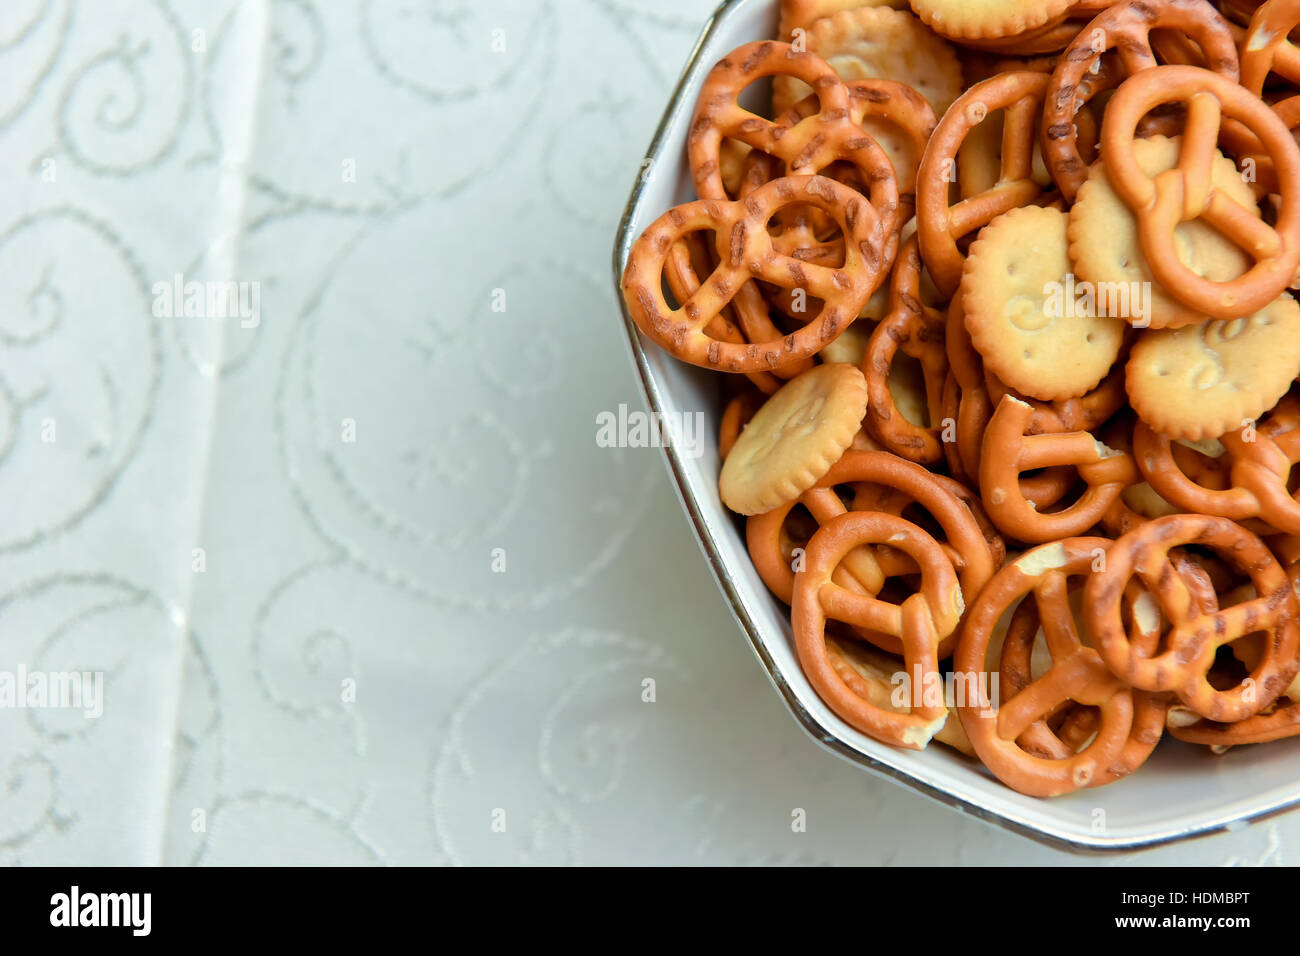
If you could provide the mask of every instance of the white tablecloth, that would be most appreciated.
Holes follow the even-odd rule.
[[[1166,851],[1080,861],[963,817],[821,751],[788,715],[718,596],[653,449],[604,450],[594,443],[596,413],[640,402],[621,340],[607,261],[615,224],[669,90],[704,18],[710,0],[101,0],[6,0],[0,17],[0,502],[0,670],[103,671],[105,704],[99,720],[66,710],[0,709],[0,864],[153,863],[1280,863],[1300,814]],[[258,314],[167,317],[167,288],[176,281],[256,283]],[[806,833],[791,829],[794,810],[806,811]]]

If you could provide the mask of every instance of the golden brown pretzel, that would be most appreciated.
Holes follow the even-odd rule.
[[[1236,82],[1238,71],[1237,51],[1230,29],[1206,0],[1131,0],[1108,7],[1083,28],[1062,54],[1052,76],[1044,102],[1042,130],[1042,150],[1045,163],[1065,198],[1072,201],[1088,174],[1088,164],[1078,149],[1075,137],[1075,117],[1083,105],[1100,90],[1119,81],[1114,71],[1100,70],[1103,54],[1113,49],[1127,76],[1157,65],[1152,50],[1151,31],[1158,29],[1174,30],[1196,42],[1204,54],[1206,67]]]
[[[684,237],[671,245],[664,272],[670,290],[678,302],[684,302],[700,288],[700,272],[707,273],[713,271],[699,233]],[[703,330],[708,337],[730,343],[743,344],[748,341],[743,333],[737,328],[728,315],[732,307],[728,305]],[[738,301],[735,308],[747,317],[746,326],[751,332],[768,339],[780,336],[779,332],[766,315],[761,315],[756,321]],[[783,383],[782,378],[772,372],[754,371],[746,373],[746,377],[764,394],[773,395]],[[792,377],[811,365],[811,358],[780,369],[781,376]]]
[[[1097,647],[1112,672],[1137,688],[1154,692],[1171,691],[1189,708],[1205,718],[1227,723],[1254,715],[1277,698],[1300,671],[1300,606],[1288,577],[1261,540],[1226,518],[1182,514],[1153,519],[1121,538],[1107,551],[1105,567],[1086,582],[1084,597],[1085,618]],[[1188,584],[1169,562],[1170,549],[1193,544],[1213,551],[1249,576],[1259,597],[1207,614]],[[1171,625],[1158,653],[1131,643],[1121,618],[1121,597],[1133,577],[1141,578],[1161,619]],[[1208,679],[1218,647],[1260,631],[1268,632],[1269,640],[1259,663],[1248,679],[1228,689],[1217,689]]]
[[[1287,485],[1293,466],[1300,461],[1300,421],[1296,417],[1295,398],[1287,397],[1261,426],[1247,425],[1224,434],[1220,439],[1225,449],[1231,482],[1227,487],[1208,487],[1200,473],[1195,479],[1187,475],[1177,457],[1181,448],[1140,421],[1134,430],[1134,453],[1139,467],[1148,483],[1165,499],[1185,511],[1224,517],[1241,523],[1258,534],[1286,533],[1300,535],[1300,503]]]
[[[985,588],[965,619],[953,669],[962,676],[987,673],[987,654],[997,620],[1022,598],[1031,595],[1038,609],[1051,660],[1049,671],[1000,701],[997,709],[967,702],[958,708],[959,717],[980,759],[1000,780],[1019,792],[1035,796],[1055,796],[1093,785],[1114,766],[1125,767],[1125,751],[1134,732],[1134,692],[1108,670],[1096,650],[1083,644],[1068,599],[1068,577],[1090,574],[1099,558],[1112,543],[1103,537],[1069,538],[1034,548],[1003,568]],[[1069,702],[1100,709],[1100,719],[1096,735],[1082,751],[1042,756],[1023,748],[1019,742],[1038,723],[1045,720]]]
[[[907,84],[885,79],[874,78],[857,80],[847,83],[849,99],[849,117],[855,125],[861,126],[865,120],[880,120],[902,133],[914,155],[910,168],[900,171],[895,167],[897,188],[901,203],[906,207],[914,206],[916,168],[937,122],[933,109],[923,97]],[[818,113],[818,97],[814,94],[805,98],[779,119],[783,125],[795,127],[800,121]]]
[[[796,504],[803,505],[822,526],[849,510],[834,487],[864,482],[899,493],[898,510],[913,502],[934,517],[947,539],[940,545],[949,563],[956,569],[964,594],[972,600],[995,570],[1006,550],[999,539],[981,524],[982,515],[971,503],[969,493],[959,494],[950,480],[929,473],[926,469],[882,451],[848,451],[817,484],[796,501],[748,519],[746,529],[747,544],[753,563],[767,586],[780,599],[790,604],[796,578],[782,541],[787,519]],[[873,594],[880,592],[885,578],[900,570],[915,571],[910,565],[903,568],[865,547],[847,553],[841,561],[840,583]],[[901,653],[903,649],[897,634],[865,634],[867,638],[889,652]],[[954,634],[941,648],[946,657],[956,639]],[[846,573],[856,580],[848,581]]]
[[[1220,753],[1233,746],[1274,741],[1300,735],[1300,702],[1284,699],[1263,712],[1233,723],[1220,723],[1199,718],[1190,724],[1181,723],[1171,715],[1168,727],[1171,736],[1184,742],[1207,745],[1213,750]]]
[[[1128,739],[1119,756],[1094,775],[1088,786],[1095,787],[1111,783],[1134,771],[1146,761],[1163,735],[1169,696],[1136,691],[1134,695],[1134,718]],[[1048,720],[1035,721],[1017,740],[1017,744],[1032,755],[1054,759],[1066,759],[1082,750],[1099,730],[1101,722],[1098,709],[1069,702],[1062,711],[1059,725],[1054,729]],[[999,663],[1000,700],[1008,700],[1025,689],[1033,681],[1033,653],[1042,621],[1037,601],[1022,601],[1014,612],[1005,638]],[[1158,627],[1143,628],[1134,621],[1135,638],[1155,643],[1159,636]],[[1131,605],[1141,594],[1136,584],[1124,596]]]
[[[701,88],[687,142],[687,152],[698,196],[708,199],[729,199],[721,179],[719,151],[724,138],[736,139],[784,163],[783,176],[818,174],[836,162],[853,165],[880,220],[883,235],[898,228],[899,205],[897,184],[891,162],[879,145],[853,120],[849,91],[831,67],[813,53],[795,51],[790,44],[762,40],[733,50],[713,67]],[[777,75],[792,76],[812,85],[819,109],[791,124],[769,121],[739,105],[740,94],[756,80]]]
[[[1091,391],[1079,397],[1048,402],[1032,398],[1010,388],[986,367],[984,371],[985,382],[990,400],[996,405],[1004,396],[1009,395],[1029,405],[1034,411],[1027,433],[1034,434],[1076,430],[1089,431],[1099,426],[1125,406],[1124,363],[1120,362]]]
[[[1136,215],[1139,240],[1152,275],[1171,295],[1211,316],[1227,319],[1251,314],[1276,299],[1287,287],[1300,264],[1300,150],[1284,123],[1256,96],[1217,73],[1189,66],[1158,66],[1136,72],[1119,87],[1107,105],[1101,134],[1107,174],[1119,196]],[[1240,121],[1258,138],[1275,168],[1280,188],[1277,225],[1271,226],[1259,217],[1258,209],[1244,207],[1214,186],[1210,174],[1224,115]],[[1221,283],[1209,280],[1189,269],[1179,257],[1174,232],[1180,223],[1200,219],[1224,234],[1252,257],[1255,263],[1241,276]],[[1187,114],[1178,165],[1151,179],[1141,169],[1131,149],[1138,122],[1156,106],[1186,100]]]
[[[890,310],[873,331],[861,366],[868,385],[869,403],[865,424],[871,434],[889,450],[911,461],[932,465],[942,460],[942,391],[948,368],[944,339],[944,316],[941,310],[926,305],[921,298],[921,263],[914,235],[904,245],[895,264],[890,287]],[[890,388],[890,374],[898,350],[919,362],[923,373],[930,425],[917,425],[907,420],[897,406]]]
[[[679,359],[704,367],[733,372],[774,370],[811,356],[850,325],[887,273],[897,241],[892,234],[886,244],[880,236],[880,220],[868,201],[855,191],[822,176],[794,176],[771,181],[741,201],[699,200],[673,208],[651,224],[632,246],[621,284],[629,312],[641,331]],[[798,287],[825,303],[819,313],[801,329],[777,339],[740,345],[711,338],[704,331],[745,284],[756,277],[785,288]],[[775,251],[766,225],[782,208],[799,203],[814,205],[831,215],[846,237],[844,265],[837,269],[805,263]],[[714,235],[720,265],[677,309],[667,305],[661,286],[665,264],[674,243],[689,233],[710,230]]]
[[[1292,41],[1290,35],[1300,23],[1300,5],[1293,0],[1270,0],[1259,5],[1252,13],[1241,47],[1241,65],[1240,82],[1243,87],[1260,97],[1270,73],[1275,71],[1294,83],[1300,80],[1300,51]]]
[[[1003,397],[989,422],[982,447],[980,489],[985,508],[993,523],[1007,536],[1033,544],[1072,536],[1093,527],[1120,496],[1124,487],[1137,481],[1137,471],[1129,454],[1102,445],[1089,432],[1077,431],[1035,435],[1025,434],[1034,413],[1031,407],[1009,396]],[[1022,493],[1020,472],[1067,465],[1075,466],[1088,487],[1078,501],[1064,509],[1050,513],[1038,510]]]
[[[1039,116],[1049,77],[1034,71],[1001,74],[971,87],[951,105],[936,128],[920,165],[917,184],[917,223],[921,255],[937,287],[944,295],[953,296],[960,281],[964,258],[957,240],[973,233],[1005,211],[1033,202],[1043,189],[1032,177],[1032,161]],[[986,191],[949,206],[949,192],[958,150],[968,134],[994,110],[1005,109],[999,183]]]
[[[878,513],[851,512],[836,517],[821,527],[808,544],[804,569],[796,575],[792,604],[794,639],[800,664],[813,687],[832,710],[856,729],[886,743],[910,749],[923,749],[948,719],[948,709],[941,700],[935,704],[923,698],[904,714],[887,710],[853,692],[833,666],[826,646],[826,625],[829,618],[898,637],[903,647],[903,672],[910,680],[919,676],[921,687],[942,679],[938,667],[937,647],[942,639],[956,630],[965,605],[954,569],[937,542],[916,525],[896,517]],[[907,553],[922,571],[920,588],[898,606],[842,587],[832,581],[832,573],[843,557],[862,545],[886,543]]]

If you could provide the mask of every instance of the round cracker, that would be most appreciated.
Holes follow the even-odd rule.
[[[939,34],[956,39],[989,39],[1014,36],[1046,25],[1064,17],[1073,0],[910,0],[912,9],[925,24]]]
[[[867,410],[868,394],[865,378],[856,366],[839,363],[817,365],[789,381],[759,409],[734,444],[723,465],[719,481],[721,499],[732,510],[743,515],[761,514],[796,498],[822,478],[854,440]]]
[[[866,79],[888,79],[908,85],[924,97],[939,118],[963,90],[961,64],[954,49],[908,12],[884,6],[845,10],[813,22],[806,30],[806,49],[824,59],[845,82]],[[814,91],[801,81],[789,76],[776,76],[773,81],[773,105],[775,115],[779,116]],[[872,124],[872,136],[887,130],[887,123]],[[901,140],[894,147],[901,150],[906,142]]]
[[[1216,437],[1260,417],[1280,400],[1300,371],[1300,307],[1290,295],[1285,294],[1248,318],[1212,320],[1193,326],[1143,332],[1134,346],[1126,368],[1126,385],[1132,407],[1149,426],[1167,436],[1195,441]]]
[[[1109,373],[1123,345],[1128,324],[1121,318],[1100,314],[1094,302],[1074,297],[1078,287],[1070,285],[1065,213],[1051,207],[1028,206],[1011,210],[984,227],[970,249],[964,266],[961,286],[966,326],[973,344],[995,376],[1018,392],[1047,402],[1077,397],[1089,392]]]

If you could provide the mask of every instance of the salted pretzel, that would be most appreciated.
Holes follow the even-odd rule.
[[[1042,154],[1050,173],[1066,199],[1072,201],[1088,174],[1088,166],[1075,141],[1075,118],[1084,104],[1104,88],[1118,84],[1117,70],[1101,70],[1103,55],[1113,49],[1126,76],[1157,65],[1152,49],[1152,30],[1171,30],[1194,41],[1202,52],[1205,66],[1235,82],[1239,71],[1236,45],[1227,24],[1205,0],[1145,0],[1117,3],[1104,10],[1082,29],[1062,54],[1052,76],[1044,102],[1042,129]]]
[[[917,220],[920,253],[937,287],[945,296],[953,296],[960,281],[964,258],[957,240],[974,233],[1005,211],[1034,202],[1043,189],[1032,177],[1033,151],[1037,136],[1037,124],[1049,76],[1039,72],[1023,71],[998,75],[973,86],[955,100],[936,127],[917,174]],[[949,206],[949,185],[954,176],[956,155],[967,135],[993,111],[1005,109],[999,181],[992,188]]]
[[[1294,84],[1300,82],[1300,51],[1290,37],[1300,23],[1300,4],[1293,0],[1269,0],[1253,10],[1241,48],[1241,86],[1258,96],[1262,96],[1270,73],[1276,72]]]
[[[849,100],[849,119],[860,128],[866,120],[880,120],[903,135],[916,159],[903,172],[895,168],[896,186],[903,206],[914,206],[916,170],[937,121],[933,109],[923,97],[907,84],[885,79],[871,78],[846,82]],[[819,111],[819,97],[812,93],[779,118],[779,123],[792,128]]]
[[[1083,750],[1100,729],[1101,719],[1097,708],[1070,702],[1058,712],[1059,720],[1039,720],[1030,725],[1015,742],[1033,756],[1064,760]],[[1136,691],[1133,696],[1134,716],[1128,739],[1118,757],[1094,774],[1088,786],[1097,787],[1111,783],[1134,771],[1147,760],[1162,736],[1169,702],[1168,696]],[[1003,644],[998,669],[1000,700],[1009,700],[1033,682],[1034,652],[1040,628],[1046,634],[1037,600],[1021,601],[1012,615]],[[1159,638],[1158,620],[1142,621],[1131,618],[1135,640],[1153,643]],[[1140,597],[1140,588],[1135,585],[1125,595],[1131,607]],[[1049,603],[1061,598],[1049,588],[1043,594]],[[1093,549],[1095,567],[1099,547]]]
[[[980,523],[984,516],[971,505],[969,494],[954,493],[955,482],[930,473],[924,468],[883,451],[848,451],[814,487],[795,500],[766,513],[749,517],[745,534],[752,561],[768,588],[781,600],[791,603],[795,577],[783,539],[787,519],[795,505],[803,505],[818,524],[823,526],[849,509],[834,488],[841,485],[867,483],[900,493],[898,512],[913,502],[934,518],[946,539],[940,546],[948,562],[956,569],[964,595],[972,600],[993,573],[1005,550],[999,538]],[[916,571],[910,563],[902,564],[870,549],[858,548],[843,557],[838,579],[841,584],[873,594],[879,593],[887,577]],[[864,634],[884,650],[899,653],[904,649],[896,633]],[[880,499],[861,503],[877,513],[887,513]],[[941,647],[945,657],[956,639],[954,635]]]
[[[892,233],[897,228],[898,200],[892,166],[882,149],[847,117],[848,92],[832,69],[815,54],[795,51],[790,45],[768,41],[743,45],[718,62],[703,83],[688,137],[687,151],[698,196],[702,199],[730,199],[722,178],[722,145],[730,139],[754,148],[744,167],[748,176],[766,167],[758,160],[767,159],[777,168],[759,177],[759,184],[784,175],[817,174],[840,160],[857,168],[878,220],[879,246],[892,259]],[[745,87],[761,77],[790,74],[812,85],[823,110],[792,126],[767,120],[739,106],[738,98]],[[739,325],[750,342],[774,341],[782,335],[772,324],[763,298],[754,282],[745,282],[733,296]],[[780,219],[793,220],[807,215],[807,205],[792,205],[777,213]],[[837,260],[817,264],[834,265],[843,260],[842,243]],[[796,249],[778,247],[781,254],[796,255]]]
[[[699,200],[673,208],[650,225],[631,247],[621,284],[630,313],[641,331],[673,355],[692,364],[732,372],[769,371],[813,355],[852,323],[868,298],[883,281],[893,255],[880,235],[881,221],[870,204],[854,190],[821,176],[794,176],[771,181],[741,201]],[[798,287],[824,301],[821,310],[802,328],[778,339],[741,345],[710,338],[704,330],[747,282],[755,277],[785,288]],[[846,236],[844,265],[840,268],[812,265],[775,252],[766,224],[782,209],[797,202],[813,205],[830,214]],[[712,231],[720,264],[678,308],[668,306],[661,287],[665,262],[674,243],[691,232]]]
[[[1007,386],[986,366],[984,370],[985,385],[991,402],[995,405],[1005,396],[1009,395],[1029,405],[1034,411],[1026,434],[1035,434],[1066,431],[1089,431],[1098,427],[1121,409],[1126,401],[1124,366],[1121,362],[1089,392],[1081,396],[1049,402],[1029,397]]]
[[[672,244],[665,265],[664,274],[670,290],[678,302],[684,302],[700,288],[699,274],[707,274],[711,269],[700,235],[696,232]],[[727,315],[731,307],[726,307],[704,329],[705,335],[713,339],[735,344],[745,344],[748,340]],[[770,395],[775,393],[783,383],[782,378],[769,371],[751,371],[745,375],[763,394]],[[751,332],[757,332],[769,340],[781,334],[764,314],[757,323],[752,320],[746,323]],[[780,370],[783,376],[797,374],[811,365],[811,359],[805,359]]]
[[[881,147],[854,121],[849,90],[825,61],[813,53],[797,51],[789,44],[763,40],[736,48],[713,67],[702,86],[687,141],[687,153],[698,196],[707,199],[729,199],[721,178],[719,153],[723,139],[733,138],[783,162],[785,176],[818,174],[835,163],[847,163],[856,169],[885,236],[900,226],[898,190],[892,163]],[[739,105],[741,92],[757,80],[778,75],[791,76],[813,87],[819,109],[790,125],[768,120]]]
[[[1283,399],[1262,426],[1253,429],[1248,426],[1225,433],[1220,439],[1231,457],[1231,476],[1234,487],[1246,492],[1257,501],[1258,516],[1271,527],[1287,534],[1300,534],[1300,502],[1290,488],[1289,481],[1293,466],[1300,461],[1300,409],[1293,394]]]
[[[1206,745],[1219,754],[1233,746],[1274,741],[1300,735],[1300,702],[1284,699],[1259,714],[1231,723],[1219,723],[1201,718],[1187,724],[1179,723],[1170,715],[1168,729],[1171,736],[1184,742]]]
[[[1300,606],[1287,575],[1261,540],[1228,519],[1214,516],[1177,514],[1151,520],[1118,540],[1106,553],[1105,568],[1088,579],[1084,595],[1085,619],[1099,651],[1111,671],[1134,687],[1153,692],[1172,691],[1184,705],[1203,717],[1223,723],[1241,720],[1260,712],[1280,695],[1300,671]],[[1212,551],[1249,577],[1258,597],[1207,614],[1181,575],[1170,565],[1170,549],[1192,544]],[[1172,625],[1156,652],[1132,643],[1121,619],[1121,597],[1135,576],[1147,588],[1162,619]],[[1219,647],[1262,630],[1269,635],[1260,659],[1249,679],[1227,689],[1216,688],[1208,679]]]
[[[1224,517],[1242,523],[1258,534],[1300,533],[1300,504],[1287,484],[1293,466],[1300,461],[1300,422],[1294,397],[1287,397],[1261,427],[1248,426],[1225,433],[1220,439],[1227,452],[1230,484],[1225,487],[1210,487],[1186,474],[1169,439],[1140,421],[1134,430],[1134,454],[1145,479],[1162,497],[1186,511]]]
[[[1139,71],[1119,86],[1106,107],[1101,140],[1108,176],[1121,199],[1134,212],[1141,249],[1153,276],[1173,296],[1210,316],[1223,319],[1245,316],[1262,308],[1284,292],[1300,264],[1300,149],[1282,121],[1256,96],[1216,72],[1188,66],[1159,66]],[[1224,115],[1239,121],[1260,141],[1278,174],[1279,196],[1276,226],[1266,223],[1254,208],[1247,209],[1213,186],[1210,173]],[[1174,234],[1177,225],[1199,218],[1223,233],[1255,260],[1244,275],[1221,283],[1208,280],[1191,270],[1180,260]],[[1186,100],[1187,112],[1178,166],[1151,179],[1139,167],[1131,147],[1139,121],[1156,106]]]
[[[1029,405],[1007,395],[1001,400],[989,422],[983,441],[980,482],[981,496],[990,519],[1005,534],[1020,541],[1038,543],[1075,535],[1095,525],[1128,485],[1137,481],[1137,471],[1130,455],[1101,444],[1090,433],[1079,431],[1034,435],[1025,434],[1034,413]],[[1074,504],[1055,512],[1041,512],[1026,499],[1020,486],[1020,472],[1041,468],[1073,465],[1089,487]]]
[[[987,673],[987,654],[997,622],[1018,601],[1032,595],[1051,659],[1051,669],[1034,680],[1009,682],[1016,693],[1002,697],[997,708],[966,702],[958,708],[959,717],[980,759],[1004,784],[1031,796],[1056,796],[1093,785],[1114,765],[1121,764],[1134,730],[1134,691],[1109,671],[1096,650],[1082,643],[1068,597],[1068,577],[1092,574],[1099,555],[1106,555],[1110,539],[1076,536],[1034,548],[1000,570],[985,588],[966,618],[954,660],[954,672],[963,675]],[[1019,741],[1029,732],[1032,748],[1035,727],[1071,701],[1100,710],[1096,734],[1083,750],[1068,753],[1049,746],[1044,756],[1023,747]]]
[[[921,298],[921,263],[914,235],[904,245],[895,264],[891,280],[890,311],[873,330],[862,365],[868,388],[869,404],[865,423],[869,431],[889,450],[909,460],[931,465],[942,460],[942,388],[948,370],[944,339],[945,318],[941,310],[926,305]],[[897,406],[890,388],[889,380],[895,357],[899,350],[920,363],[923,374],[930,425],[917,425],[907,420]]]
[[[1135,460],[1145,480],[1163,498],[1181,511],[1219,515],[1243,522],[1258,513],[1257,502],[1247,493],[1231,488],[1229,463],[1203,461],[1205,456],[1179,445],[1138,419],[1134,426],[1132,443]]]
[[[937,651],[940,642],[957,629],[965,605],[955,571],[937,541],[913,523],[882,513],[852,512],[831,519],[814,534],[807,547],[804,569],[797,574],[792,599],[792,621],[796,651],[803,671],[823,701],[852,727],[881,741],[912,750],[922,750],[947,721],[948,710],[941,700],[936,705],[921,699],[906,714],[887,710],[853,692],[836,670],[827,654],[827,619],[898,637],[903,649],[903,672],[911,680],[919,676],[922,685],[941,680]],[[920,569],[921,581],[918,589],[898,605],[844,588],[832,580],[832,574],[844,557],[862,545],[887,544],[908,554]]]

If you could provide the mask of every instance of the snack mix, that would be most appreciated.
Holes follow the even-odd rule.
[[[923,750],[934,740],[972,757],[1017,792],[1047,797],[1114,782],[1141,767],[1165,734],[1213,752],[1300,735],[1300,461],[1300,266],[1300,46],[1300,0],[1130,0],[910,0],[782,0],[778,38],[742,45],[712,67],[697,98],[686,150],[697,199],[664,212],[633,244],[621,282],[628,309],[643,334],[682,361],[721,372],[720,500],[742,518],[755,570],[789,611],[798,661],[820,698],[855,730],[897,747]]]

